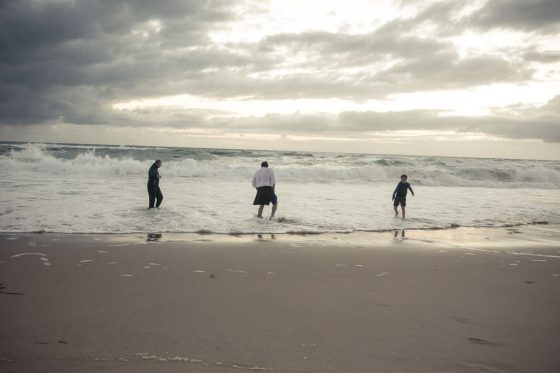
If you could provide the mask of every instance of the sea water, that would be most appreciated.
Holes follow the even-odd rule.
[[[0,232],[120,233],[149,232],[268,233],[319,233],[408,229],[430,229],[456,227],[486,227],[549,223],[560,224],[560,161],[551,161],[329,153],[92,145],[0,143]],[[276,173],[279,205],[275,220],[258,219],[253,202],[255,191],[251,186],[251,178],[262,162],[267,160]],[[407,220],[395,219],[391,198],[402,173],[407,173],[416,196],[408,195]],[[164,198],[161,208],[148,210],[147,174],[155,158],[163,160],[160,185]],[[263,215],[271,214],[268,206]]]

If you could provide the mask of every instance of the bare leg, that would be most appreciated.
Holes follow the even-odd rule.
[[[259,210],[258,208],[258,213],[257,217],[260,218],[262,218],[262,214],[264,207],[264,205],[260,205]]]
[[[274,216],[278,206],[278,203],[277,203],[273,205],[272,208],[271,215],[269,220],[271,220]]]
[[[394,208],[395,213],[395,217],[398,216],[398,211],[396,205]]]
[[[402,218],[404,221],[406,213],[405,212],[405,208],[403,205],[402,210]]]

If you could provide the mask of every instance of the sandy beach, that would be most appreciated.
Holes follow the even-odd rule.
[[[292,235],[110,235],[0,234],[0,315],[0,372],[87,372],[94,371],[129,372],[246,372],[560,372],[560,246],[556,227],[542,226],[514,228],[466,229],[298,236]]]

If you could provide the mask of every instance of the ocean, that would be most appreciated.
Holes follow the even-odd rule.
[[[0,168],[2,192],[0,203],[0,232],[112,233],[165,232],[245,234],[262,233],[296,233],[300,234],[407,229],[442,229],[458,227],[497,227],[536,224],[560,224],[560,161],[521,160],[279,151],[64,144],[32,144],[1,142],[0,147]],[[250,180],[262,161],[267,161],[276,173],[279,207],[274,220],[258,219],[252,203],[255,193]],[[407,173],[416,196],[408,195],[407,220],[394,218],[391,197],[402,173]],[[155,158],[163,161],[160,184],[164,197],[161,209],[148,210],[147,173]],[[268,206],[263,215],[271,214]]]

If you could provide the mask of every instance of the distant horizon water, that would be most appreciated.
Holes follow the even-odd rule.
[[[160,232],[187,233],[324,233],[402,229],[442,229],[454,227],[494,227],[527,224],[560,224],[560,161],[429,156],[418,156],[325,152],[135,146],[123,145],[0,142],[0,172],[3,191],[1,201],[0,232],[115,233]],[[275,220],[256,219],[256,207],[252,205],[255,192],[251,185],[251,177],[265,159],[276,172],[279,207]],[[154,159],[163,159],[161,186],[165,200],[160,210],[147,210],[147,172]],[[392,209],[391,196],[402,172],[407,174],[417,196],[408,196],[407,220],[396,219]]]

